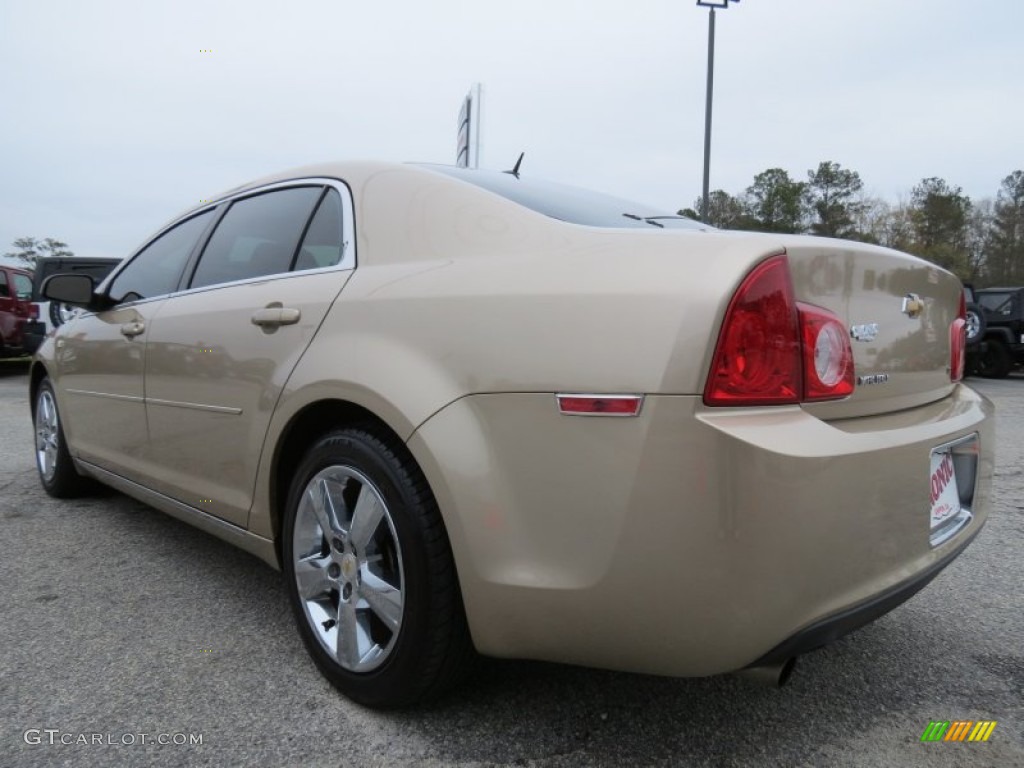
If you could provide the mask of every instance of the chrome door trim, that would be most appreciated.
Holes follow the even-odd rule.
[[[145,398],[146,405],[157,405],[182,408],[226,414],[231,415],[242,415],[243,409],[235,407],[212,405],[180,401],[169,400],[154,398]]]
[[[69,394],[118,400],[134,402],[145,403],[145,398],[141,396],[124,395],[120,394],[107,393],[69,388],[64,390]]]

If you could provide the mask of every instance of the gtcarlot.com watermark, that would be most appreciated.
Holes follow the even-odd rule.
[[[174,733],[123,733],[119,734],[92,732],[66,732],[59,729],[47,728],[43,729],[34,728],[23,731],[23,740],[28,745],[127,746],[150,745],[167,746],[194,746],[203,744],[203,734],[178,732]]]

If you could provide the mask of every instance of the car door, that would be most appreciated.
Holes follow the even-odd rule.
[[[351,199],[346,186],[336,183],[307,181],[273,188],[233,200],[199,256],[187,290],[168,299],[154,320],[147,343],[146,398],[150,440],[149,453],[159,468],[153,486],[157,491],[235,524],[246,525],[257,471],[270,418],[286,381],[350,275],[355,258],[345,241],[352,231]]]
[[[137,480],[147,475],[148,461],[146,450],[148,445],[144,401],[145,346],[150,324],[168,294],[176,290],[192,252],[205,229],[212,223],[214,211],[210,209],[173,226],[140,250],[114,278],[105,291],[116,303],[105,311],[78,315],[60,329],[55,340],[56,381],[64,422],[65,433],[74,455],[117,474]]]

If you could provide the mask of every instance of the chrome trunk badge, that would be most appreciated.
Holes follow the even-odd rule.
[[[902,298],[902,312],[912,319],[919,317],[924,309],[924,303],[917,294],[909,293]]]
[[[866,342],[874,341],[878,335],[879,327],[878,323],[868,323],[864,324],[857,324],[850,327],[850,334],[853,339],[857,341]]]
[[[857,384],[862,386],[867,385],[883,384],[889,382],[889,375],[886,373],[876,373],[878,374],[861,375],[857,377]]]

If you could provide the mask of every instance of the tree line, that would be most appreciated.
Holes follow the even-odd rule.
[[[22,237],[15,240],[12,244],[15,250],[2,254],[6,257],[24,262],[29,269],[34,269],[39,258],[73,257],[73,253],[64,242],[51,238],[38,239],[33,237]]]
[[[973,201],[960,188],[936,177],[922,179],[906,198],[894,203],[866,195],[860,174],[829,160],[808,171],[806,181],[795,178],[782,168],[770,168],[754,176],[753,183],[737,196],[719,189],[708,193],[708,223],[720,228],[785,233],[801,233],[849,239],[882,245],[915,254],[946,268],[979,287],[990,285],[1024,285],[1024,171],[1018,169],[1004,178],[994,197]],[[692,208],[680,210],[680,214],[699,219],[703,201],[699,197]]]

